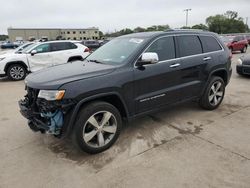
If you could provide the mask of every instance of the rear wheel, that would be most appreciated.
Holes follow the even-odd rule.
[[[247,46],[245,46],[241,51],[241,53],[246,53],[247,49]]]
[[[77,145],[81,149],[86,152],[92,154],[99,153],[107,149],[113,145],[119,136],[122,124],[121,116],[118,110],[112,105],[108,103],[104,102],[93,102],[88,105],[81,110],[78,116],[75,127],[73,131],[73,140]]]
[[[231,46],[229,49],[231,52],[232,54],[233,52],[233,48]]]
[[[7,74],[8,78],[15,81],[22,80],[26,77],[27,72],[26,68],[22,65],[16,64],[12,64],[14,65],[10,65],[7,70]]]
[[[219,107],[219,106],[223,100],[225,92],[225,85],[224,81],[221,77],[213,76],[210,81],[207,88],[206,89],[204,93],[199,102],[201,107],[208,110],[213,110]]]

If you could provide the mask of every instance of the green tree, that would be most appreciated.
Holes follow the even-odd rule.
[[[184,26],[179,29],[191,29],[191,27],[185,26]]]
[[[206,20],[206,22],[210,31],[215,32],[220,34],[225,33],[242,33],[246,32],[246,28],[242,18],[240,17],[238,17],[238,13],[233,11],[227,11],[225,14],[221,15],[217,15],[208,17]]]
[[[4,41],[8,39],[8,35],[0,35],[0,41]]]
[[[146,29],[141,27],[137,27],[132,31],[137,32],[145,32],[146,30]]]
[[[197,29],[204,30],[208,30],[208,27],[206,25],[202,24],[198,24],[193,26],[192,25],[192,29]]]

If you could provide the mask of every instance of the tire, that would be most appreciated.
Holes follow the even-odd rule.
[[[27,72],[26,68],[22,65],[18,64],[12,64],[14,65],[10,65],[7,70],[7,75],[10,80],[16,81],[23,80],[26,76]]]
[[[219,106],[223,100],[225,92],[225,84],[224,80],[220,77],[216,76],[211,77],[211,78],[203,95],[200,99],[199,103],[201,107],[207,110],[213,110],[219,107]]]
[[[73,137],[73,143],[79,148],[85,152],[90,154],[94,154],[102,152],[106,150],[112,146],[118,138],[121,130],[122,124],[122,119],[120,114],[118,110],[112,105],[108,103],[104,102],[92,102],[86,106],[79,112],[73,132],[72,139]],[[104,117],[108,118],[106,121]]]
[[[229,49],[233,55],[233,51],[234,52],[232,47],[229,48]]]
[[[246,53],[247,51],[247,46],[245,46],[241,51],[241,53]]]

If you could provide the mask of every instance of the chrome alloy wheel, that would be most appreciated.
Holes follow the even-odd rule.
[[[13,79],[17,80],[22,79],[25,75],[25,71],[23,67],[19,66],[13,66],[10,70],[10,75]]]
[[[222,83],[220,81],[216,81],[212,86],[209,92],[209,103],[213,106],[214,106],[218,105],[221,101],[223,97],[224,93],[224,88],[223,90]]]
[[[88,146],[97,148],[102,147],[108,144],[113,138],[117,130],[117,121],[115,117],[111,112],[105,111],[100,111],[91,116],[86,122],[83,128],[83,137],[84,141]]]

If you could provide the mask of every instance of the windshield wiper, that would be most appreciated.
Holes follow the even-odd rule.
[[[103,64],[104,63],[98,60],[93,60],[91,59],[86,61],[91,62]]]

